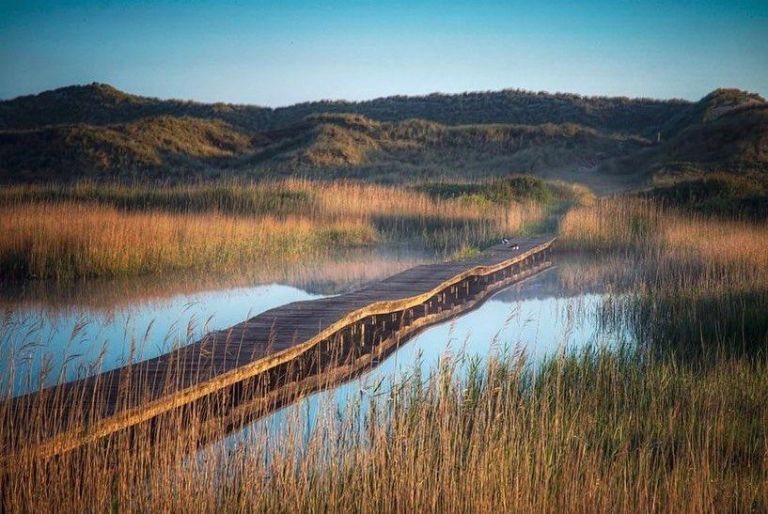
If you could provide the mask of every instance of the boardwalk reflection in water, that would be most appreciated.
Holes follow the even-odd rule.
[[[173,346],[197,339],[205,332],[224,328],[272,308],[295,301],[315,299],[325,297],[283,284],[270,284],[177,295],[167,298],[102,312],[92,310],[63,312],[54,317],[33,309],[18,309],[5,322],[17,336],[8,342],[16,347],[17,376],[14,392],[18,394],[37,388],[38,383],[27,384],[26,375],[38,376],[44,367],[59,371],[67,360],[64,376],[68,381],[91,373],[96,362],[100,370],[110,370],[125,364],[167,353]],[[62,376],[58,372],[47,374],[46,385],[54,383]],[[0,363],[0,372],[5,376],[7,363],[12,361],[4,359]],[[39,345],[23,347],[29,340],[39,341]]]
[[[309,431],[315,423],[316,413],[320,406],[331,404],[342,410],[350,400],[385,394],[391,382],[402,382],[416,367],[423,373],[433,370],[441,358],[449,356],[454,360],[461,358],[463,363],[498,353],[525,351],[529,362],[535,362],[559,349],[575,348],[586,343],[599,341],[600,335],[596,328],[596,313],[604,296],[592,285],[582,294],[579,288],[564,289],[560,270],[551,269],[496,293],[477,308],[450,322],[428,328],[409,341],[403,341],[399,349],[394,347],[371,365],[338,374],[338,380],[329,378],[324,382],[298,390],[300,400],[295,406],[279,409],[297,399],[296,393],[280,395],[277,401],[264,402],[258,398],[244,397],[245,405],[232,416],[227,411],[224,418],[212,418],[214,422],[222,421],[235,436],[228,438],[226,445],[254,429],[279,434],[285,418],[299,412],[307,416],[305,425]],[[308,294],[295,288],[274,285],[265,287],[286,294]],[[253,305],[253,299],[243,298],[237,305]],[[217,438],[223,436],[220,430],[211,434]],[[309,393],[322,388],[327,391],[317,394]],[[251,425],[244,432],[241,427]],[[458,372],[464,372],[461,364]]]
[[[398,350],[379,362],[365,374],[326,390],[314,393],[255,422],[246,429],[229,437],[225,444],[235,444],[256,432],[269,439],[280,437],[284,426],[303,426],[309,434],[322,414],[333,416],[344,413],[350,402],[360,402],[360,416],[367,412],[366,403],[373,396],[385,397],[393,385],[401,385],[417,372],[424,378],[442,363],[449,362],[460,376],[465,374],[472,362],[485,363],[489,357],[523,355],[531,366],[558,352],[573,350],[589,345],[613,344],[627,342],[631,336],[614,329],[607,331],[600,327],[599,313],[606,294],[592,285],[587,293],[576,289],[563,289],[561,273],[570,274],[573,267],[551,268],[519,284],[514,285],[497,293],[476,309],[450,321],[428,328],[403,344]]]
[[[44,385],[50,385],[63,378],[67,381],[102,370],[114,369],[128,362],[149,358],[168,352],[172,347],[199,339],[206,331],[225,328],[272,308],[296,301],[316,299],[339,293],[425,262],[428,257],[411,252],[384,248],[344,255],[342,261],[304,262],[274,270],[255,270],[241,275],[211,276],[138,277],[129,279],[95,280],[76,284],[32,283],[21,286],[5,286],[0,292],[0,375],[6,380],[12,366],[14,374],[13,394],[21,394],[39,388],[39,375],[47,369]]]
[[[514,248],[496,245],[475,258],[416,267],[337,298],[295,302],[266,312],[224,330],[209,332],[203,339],[159,356],[17,399],[6,405],[20,427],[26,427],[44,411],[60,413],[48,422],[42,435],[21,433],[10,444],[19,456],[28,452],[44,457],[62,453],[136,426],[138,431],[147,422],[151,433],[159,437],[178,432],[179,427],[201,424],[198,438],[206,439],[216,423],[225,427],[246,422],[254,406],[259,414],[290,399],[290,391],[308,391],[370,368],[371,359],[380,360],[416,332],[478,306],[492,293],[550,267],[551,237],[521,239]],[[168,423],[179,425],[174,430]]]

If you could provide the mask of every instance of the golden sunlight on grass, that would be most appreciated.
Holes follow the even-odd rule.
[[[154,187],[86,184],[6,188],[0,195],[0,268],[6,278],[54,278],[62,280],[78,277],[143,274],[185,269],[222,270],[259,262],[268,264],[328,255],[337,249],[376,242],[409,240],[422,247],[446,254],[464,246],[485,245],[503,235],[510,235],[543,218],[545,209],[535,204],[478,205],[457,200],[436,199],[414,191],[390,187],[341,183],[317,183],[294,180],[276,183]]]
[[[23,205],[0,209],[0,268],[10,275],[63,279],[81,276],[104,276],[159,272],[177,269],[219,270],[265,259],[288,260],[311,257],[328,250],[330,245],[349,245],[370,243],[378,238],[375,229],[363,222],[350,221],[316,222],[300,217],[278,219],[271,217],[247,218],[215,214],[190,214],[184,215],[156,212],[122,212],[110,207],[82,204],[49,204]]]
[[[762,511],[768,504],[766,445],[768,374],[766,361],[723,360],[713,366],[681,366],[673,361],[649,359],[642,352],[593,350],[549,360],[535,371],[514,358],[490,359],[487,369],[473,367],[463,379],[449,363],[424,379],[415,374],[379,397],[339,406],[330,401],[319,407],[315,426],[309,430],[306,410],[289,408],[278,431],[250,430],[232,440],[198,448],[193,436],[210,427],[198,411],[165,419],[160,440],[147,429],[112,438],[111,444],[85,448],[45,462],[21,461],[0,482],[5,510],[39,512],[56,507],[65,511],[273,512],[490,512],[500,507],[507,512],[667,512],[672,507],[679,512]],[[0,423],[0,434],[8,436],[7,416]],[[734,410],[751,413],[748,418],[735,420]]]
[[[768,509],[768,261],[768,228],[764,224],[713,218],[663,208],[648,200],[607,199],[567,212],[561,223],[561,248],[599,253],[601,267],[590,273],[577,271],[563,277],[568,288],[590,290],[599,283],[607,293],[595,314],[601,324],[618,320],[632,336],[626,345],[590,347],[533,364],[516,355],[491,356],[486,363],[446,358],[428,377],[414,370],[388,389],[364,392],[343,406],[330,401],[311,413],[305,405],[285,410],[279,430],[270,432],[262,426],[238,432],[265,411],[237,408],[225,421],[210,414],[229,410],[232,399],[223,395],[158,420],[154,429],[144,425],[52,459],[36,459],[23,452],[27,443],[42,440],[50,427],[66,421],[54,396],[22,432],[0,408],[0,442],[5,450],[19,450],[12,472],[0,473],[0,497],[5,511],[238,512],[670,512],[762,512]],[[26,241],[33,255],[86,255],[94,262],[178,262],[188,258],[201,263],[221,253],[231,238],[260,234],[290,256],[298,243],[281,239],[284,230],[303,230],[306,237],[336,229],[353,241],[416,233],[430,235],[450,225],[464,237],[483,237],[536,220],[540,214],[515,203],[500,211],[478,209],[476,202],[451,202],[387,188],[336,185],[307,193],[305,216],[284,202],[273,216],[222,209],[178,212],[171,209],[115,207],[116,201],[24,200],[7,209],[21,219],[0,222],[17,230],[7,241]],[[171,248],[198,248],[196,258],[163,252]],[[98,258],[100,244],[110,244],[114,237],[120,250]],[[336,387],[333,370],[319,377],[323,387]],[[290,392],[304,397],[316,390],[297,387]],[[333,194],[348,201],[347,207],[329,202]],[[436,220],[441,211],[461,222]],[[155,246],[141,242],[149,234],[156,238]],[[231,248],[254,257],[256,249]],[[59,230],[53,220],[71,217]],[[42,233],[38,248],[32,233]],[[245,403],[263,399],[255,393]],[[373,191],[381,197],[366,202]]]
[[[662,341],[682,352],[708,352],[737,349],[764,352],[763,346],[768,342],[768,269],[768,226],[762,221],[737,221],[688,213],[662,207],[650,201],[620,198],[603,200],[593,206],[573,209],[562,219],[560,243],[564,249],[595,251],[620,263],[623,268],[605,271],[614,277],[634,273],[633,293],[617,304],[622,305],[626,316],[633,319],[644,339]]]
[[[599,251],[605,255],[616,251],[642,256],[646,266],[652,265],[667,282],[677,277],[685,279],[673,270],[692,272],[694,268],[702,275],[686,284],[691,287],[707,283],[707,279],[716,279],[715,274],[726,273],[742,282],[768,281],[768,227],[759,221],[736,221],[687,213],[662,207],[652,201],[622,198],[602,200],[593,206],[574,208],[565,215],[560,226],[559,244],[563,249]],[[737,283],[731,282],[726,286],[732,288]]]

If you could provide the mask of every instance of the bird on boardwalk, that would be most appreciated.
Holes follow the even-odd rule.
[[[501,241],[503,245],[508,246],[510,242],[507,238],[501,238],[503,239]]]

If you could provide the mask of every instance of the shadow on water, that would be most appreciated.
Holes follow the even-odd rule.
[[[240,440],[246,440],[250,432],[255,431],[270,437],[278,437],[282,427],[296,424],[289,421],[300,417],[308,435],[318,423],[324,407],[333,406],[332,416],[339,416],[348,411],[364,417],[368,411],[366,400],[389,396],[391,389],[406,386],[412,378],[426,376],[448,363],[454,368],[454,376],[463,377],[478,365],[485,365],[494,357],[518,357],[535,366],[549,356],[575,351],[582,347],[618,345],[632,342],[632,333],[625,327],[603,323],[602,309],[610,294],[595,278],[606,270],[593,269],[593,275],[583,274],[584,270],[597,265],[595,261],[577,258],[570,262],[563,262],[496,293],[475,308],[449,321],[425,328],[390,351],[377,357],[364,369],[337,378],[310,390],[304,388],[290,399],[284,398],[267,409],[260,411],[242,424],[245,428],[234,427],[225,444],[235,444]],[[574,281],[574,273],[586,278],[580,287]],[[346,408],[356,402],[354,410]]]
[[[332,260],[302,262],[271,269],[251,269],[235,275],[183,275],[88,281],[72,284],[37,282],[4,286],[0,291],[0,386],[7,390],[11,374],[13,394],[20,394],[62,381],[69,381],[156,356],[197,340],[209,331],[226,328],[267,310],[296,301],[317,299],[347,291],[431,260],[428,255],[416,253],[406,248],[392,246],[360,249],[343,253]]]
[[[330,402],[339,408],[367,396],[387,394],[393,384],[406,382],[412,373],[428,373],[446,359],[460,360],[458,372],[465,372],[469,363],[482,361],[493,355],[514,352],[534,363],[555,352],[572,350],[587,344],[609,344],[620,337],[615,333],[606,333],[600,323],[599,311],[607,293],[601,289],[600,278],[606,271],[592,269],[599,264],[587,260],[569,257],[556,266],[498,292],[469,311],[449,321],[422,329],[361,360],[362,364],[335,366],[330,371],[288,380],[292,370],[277,370],[274,382],[283,385],[274,389],[247,388],[229,393],[220,412],[205,412],[209,404],[184,406],[190,412],[181,416],[204,421],[210,428],[190,427],[203,445],[225,437],[224,444],[230,444],[252,430],[279,432],[287,417],[300,410],[307,416],[307,431],[314,426],[320,406]],[[291,285],[273,284],[237,287],[145,300],[112,309],[85,311],[101,316],[89,323],[78,321],[84,308],[54,305],[64,313],[60,318],[52,317],[38,329],[40,336],[49,338],[46,345],[32,346],[25,362],[28,376],[39,375],[49,369],[68,367],[66,377],[94,373],[94,351],[99,370],[117,367],[124,362],[167,352],[165,345],[194,340],[201,332],[231,325],[267,309],[294,301],[324,296]],[[404,259],[377,259],[378,270],[388,276],[393,268],[411,267],[412,262]],[[30,380],[18,380],[13,384],[16,394],[39,386]],[[15,312],[23,312],[30,305],[21,301]],[[53,382],[60,380],[61,374],[49,373]],[[353,280],[347,280],[348,287],[355,287],[358,273]],[[173,334],[159,341],[154,334]],[[362,259],[361,267],[370,267],[372,262]],[[161,420],[147,425],[163,426]],[[115,345],[112,341],[130,342]],[[159,433],[161,428],[149,428]]]

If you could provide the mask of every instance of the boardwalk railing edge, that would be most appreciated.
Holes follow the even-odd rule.
[[[308,351],[346,326],[354,323],[368,316],[386,314],[399,310],[404,310],[418,305],[443,290],[454,285],[471,276],[481,277],[490,275],[551,247],[556,238],[553,237],[522,253],[493,265],[480,265],[474,266],[442,282],[432,289],[419,295],[394,300],[374,302],[364,307],[350,312],[309,339],[292,347],[259,359],[186,388],[171,393],[145,404],[130,408],[99,420],[90,425],[58,434],[29,450],[35,455],[41,457],[48,457],[66,452],[94,441],[125,428],[147,421],[162,414],[212,394],[222,389],[286,363]],[[12,456],[2,455],[0,463]]]

